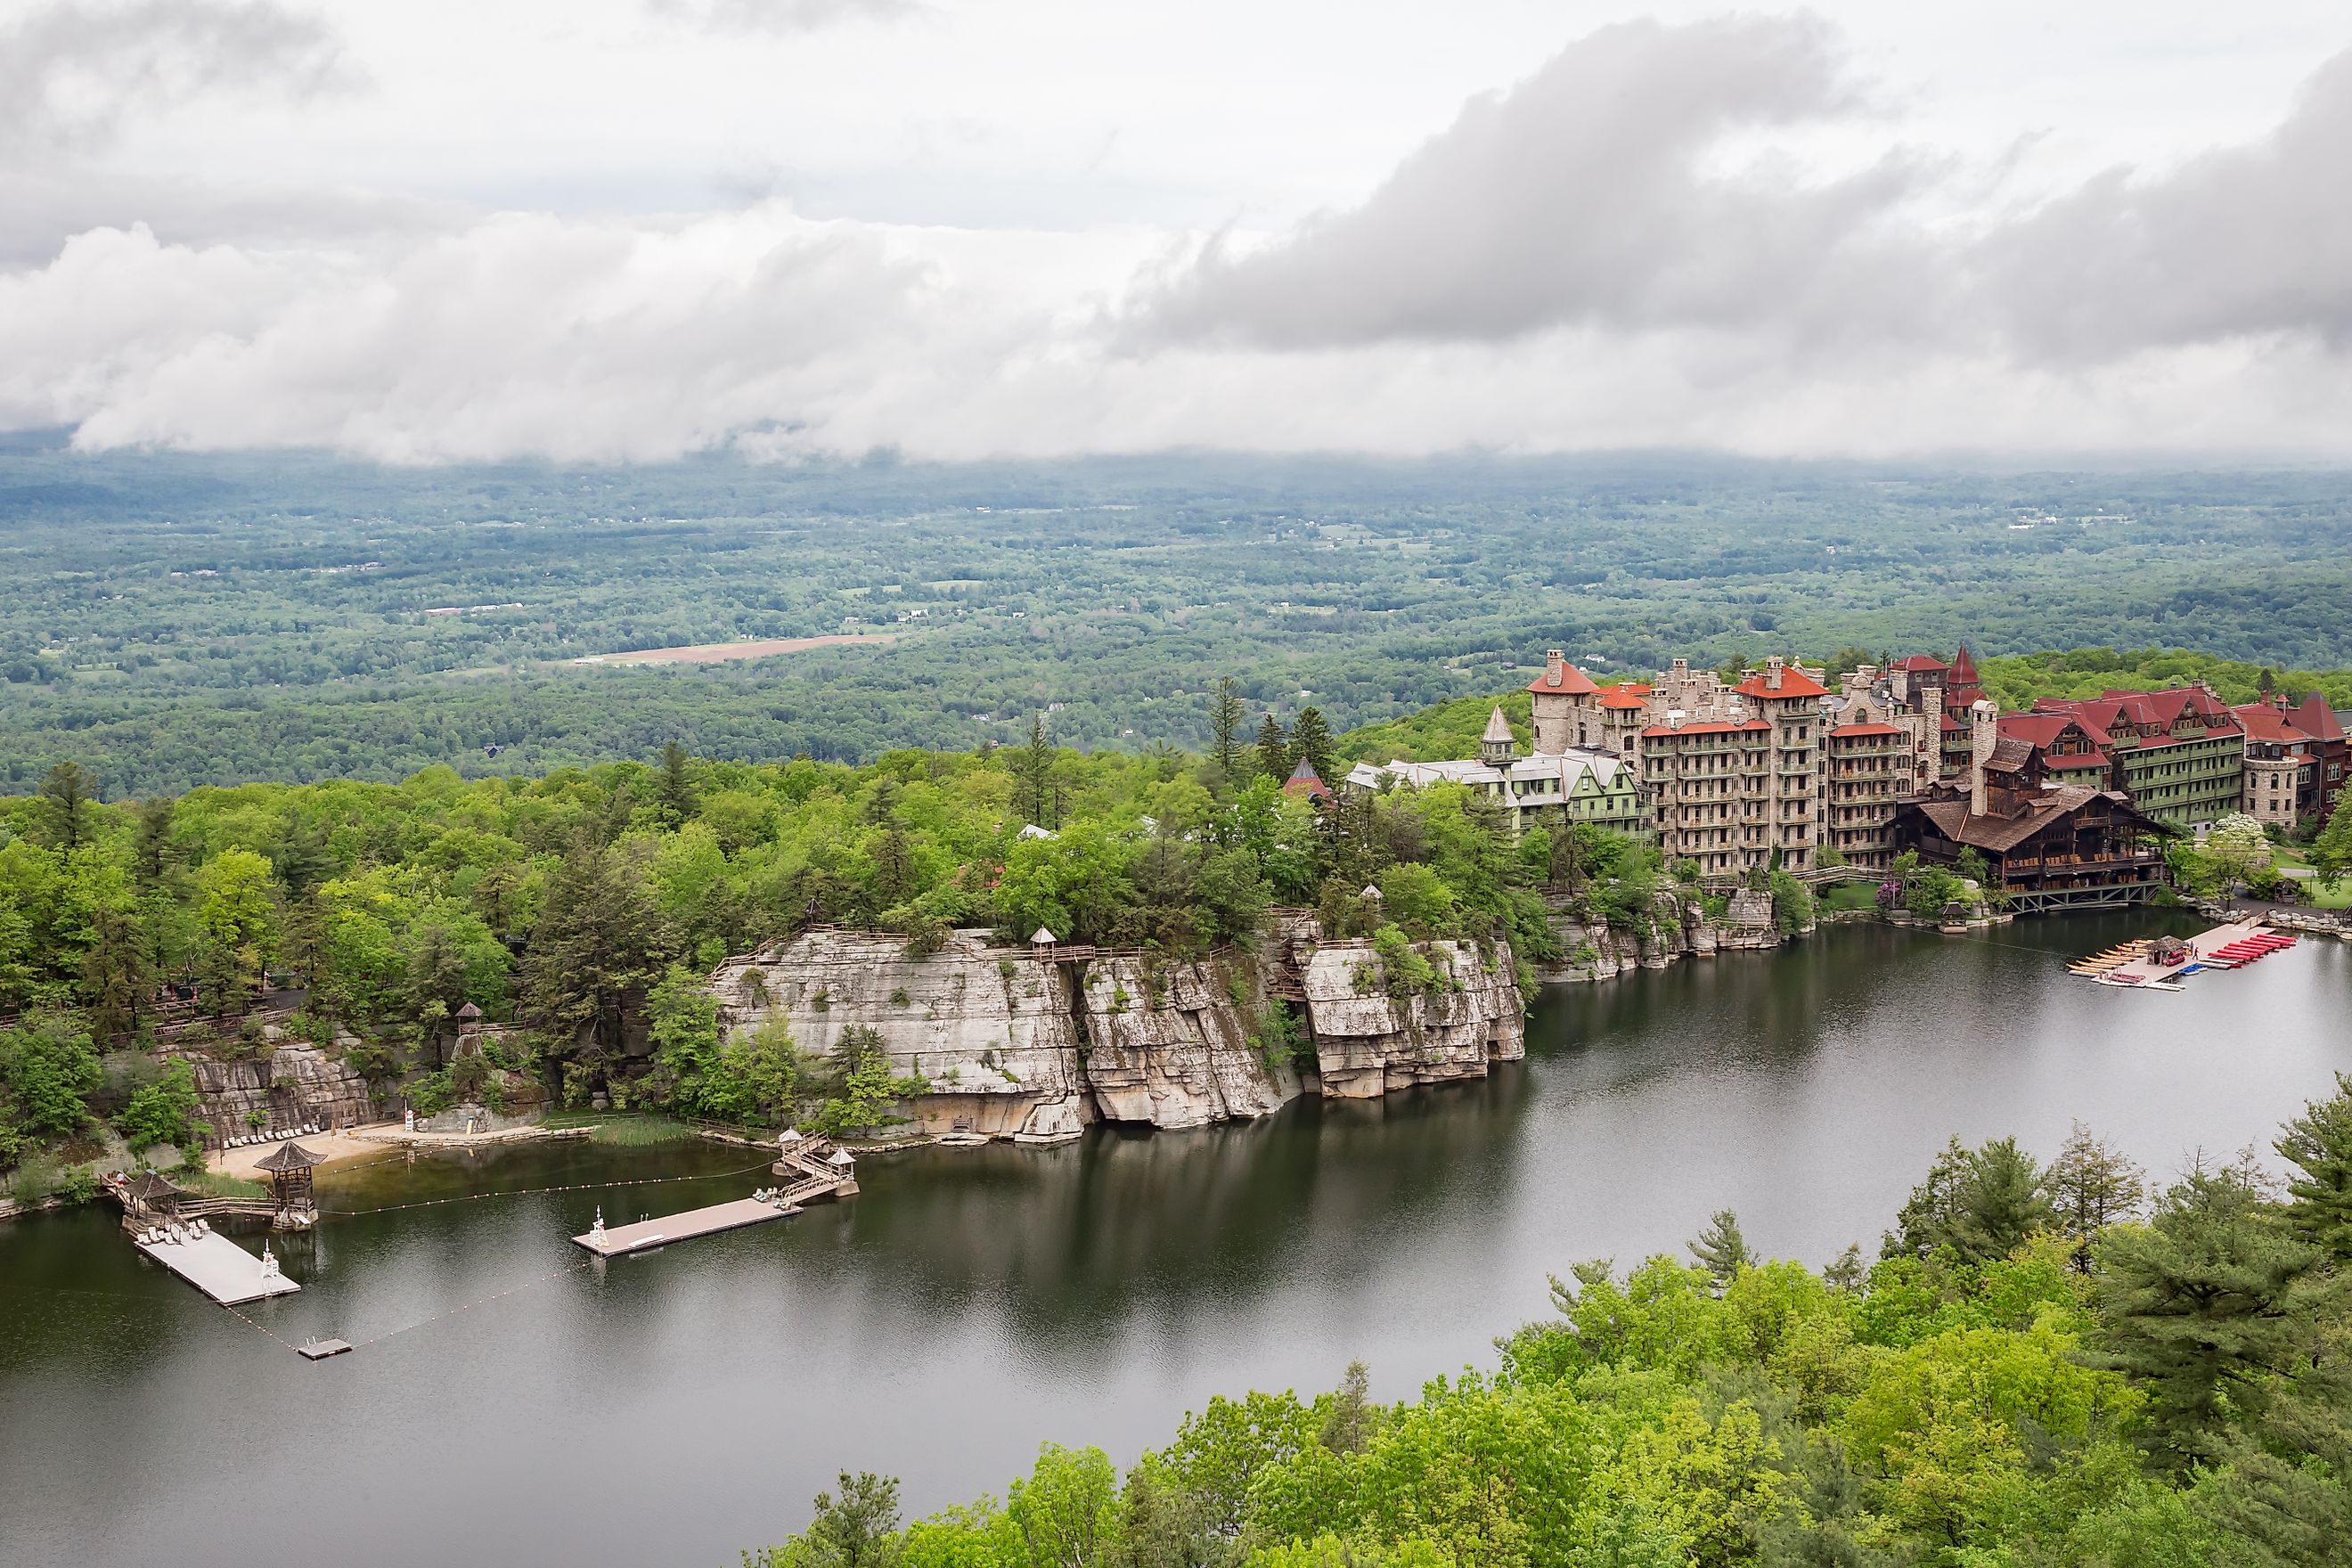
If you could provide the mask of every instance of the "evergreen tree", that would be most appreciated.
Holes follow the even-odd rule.
[[[1294,761],[1305,760],[1328,784],[1331,780],[1335,764],[1332,750],[1332,737],[1318,709],[1311,705],[1302,709],[1291,727],[1290,753]]]
[[[2009,1138],[1991,1141],[1971,1152],[1953,1137],[1900,1212],[1895,1234],[1888,1237],[1885,1255],[1927,1257],[1939,1247],[1949,1247],[1968,1262],[1982,1262],[2006,1257],[2035,1231],[2049,1226],[2055,1216],[2034,1161]]]
[[[142,890],[159,887],[176,868],[182,858],[173,838],[176,803],[169,798],[152,798],[140,802],[136,809],[136,835],[133,863],[134,876]]]
[[[2088,1243],[2109,1225],[2129,1220],[2137,1211],[2144,1198],[2145,1173],[2134,1161],[2095,1138],[2085,1125],[2077,1121],[2045,1175],[2044,1187],[2060,1229],[2077,1243],[2078,1267],[2089,1267]]]
[[[106,902],[90,911],[90,944],[82,960],[81,977],[93,1032],[100,1039],[111,1039],[138,1028],[141,1007],[158,984],[148,942],[134,911]]]
[[[621,856],[589,839],[574,847],[554,879],[518,972],[525,1017],[556,1042],[559,1055],[582,1047],[592,1053],[617,1049],[627,1000],[660,977],[667,942],[667,927],[638,868],[623,864]]]
[[[1279,783],[1287,777],[1293,762],[1290,745],[1281,724],[1270,711],[1262,720],[1255,744],[1255,770],[1258,774],[1270,777]]]
[[[2343,1259],[2352,1260],[2352,1075],[2336,1074],[2336,1093],[2326,1100],[2309,1102],[2303,1113],[2288,1122],[2273,1147],[2298,1169],[2288,1184],[2288,1216],[2296,1235]]]
[[[1051,781],[1055,748],[1048,742],[1042,714],[1034,715],[1030,738],[1014,763],[1020,788],[1017,805],[1029,823],[1050,829],[1057,825],[1050,819],[1057,815]]]
[[[1727,1209],[1716,1212],[1696,1239],[1687,1245],[1696,1260],[1714,1278],[1719,1287],[1727,1288],[1737,1279],[1740,1271],[1753,1266],[1755,1259],[1745,1241],[1734,1211]]]
[[[2294,1238],[2242,1175],[2200,1168],[2164,1194],[2147,1226],[2111,1229],[2095,1248],[2097,1298],[2105,1330],[2104,1363],[2135,1377],[2147,1391],[2148,1447],[2162,1459],[2179,1466],[2217,1456],[2226,1445],[2225,1425],[2232,1418],[2260,1414],[2270,1376],[2308,1353],[2314,1314],[2331,1291],[2319,1250]]]
[[[1246,713],[1236,679],[1227,675],[1219,677],[1214,684],[1211,717],[1212,743],[1210,756],[1223,784],[1236,783],[1240,761],[1240,731]]]
[[[656,797],[664,820],[673,827],[681,826],[693,816],[696,800],[690,772],[688,752],[680,741],[673,737],[664,744],[660,755]]]
[[[60,761],[48,771],[40,790],[51,841],[58,849],[69,853],[91,841],[96,781],[77,761]]]

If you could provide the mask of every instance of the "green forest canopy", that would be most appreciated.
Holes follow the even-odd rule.
[[[865,762],[906,745],[952,751],[1022,737],[1031,714],[1054,704],[1055,739],[1088,750],[1207,742],[1209,675],[1231,670],[1255,716],[1317,705],[1338,731],[1523,684],[1555,645],[1601,673],[1643,674],[1678,655],[1706,665],[1793,649],[2144,647],[2180,643],[2284,668],[2352,666],[2352,565],[2341,479],[2311,473],[1987,473],[1662,458],[1455,459],[1405,463],[1169,458],[1038,464],[762,467],[727,460],[585,472],[523,465],[396,470],[298,455],[83,457],[16,437],[0,454],[0,788],[32,789],[56,760],[79,758],[118,796],[257,780],[400,779],[436,763],[477,777],[648,756],[673,737],[705,757]],[[875,629],[904,637],[739,662],[641,668],[574,666],[594,653]]]
[[[1728,1212],[1691,1245],[1695,1264],[1655,1256],[1625,1275],[1595,1259],[1552,1281],[1556,1313],[1501,1340],[1495,1370],[1439,1378],[1394,1405],[1371,1402],[1360,1366],[1332,1394],[1218,1396],[1121,1475],[1101,1449],[1049,1445],[1004,1493],[902,1525],[893,1480],[845,1473],[803,1533],[746,1559],[757,1568],[1039,1568],[1082,1563],[1313,1568],[2320,1568],[2343,1563],[2352,1507],[2352,1077],[2287,1125],[2276,1143],[2292,1173],[2283,1189],[2251,1162],[2194,1168],[2156,1194],[2136,1166],[2080,1127],[2046,1169],[2007,1139],[1940,1155],[1868,1267],[1855,1248],[1825,1271],[1752,1257]]]

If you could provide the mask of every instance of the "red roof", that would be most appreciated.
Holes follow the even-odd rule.
[[[1549,668],[1526,688],[1531,692],[1548,694],[1589,695],[1600,689],[1582,671],[1571,663],[1563,662],[1560,671],[1560,680],[1556,684],[1551,681]]]
[[[1964,643],[1959,646],[1951,671],[1953,679],[1951,684],[1961,686],[1974,686],[1978,684],[1978,675],[1968,648]]]
[[[1678,727],[1665,724],[1651,725],[1640,732],[1644,737],[1700,733],[1722,733],[1740,731],[1769,731],[1770,726],[1761,720],[1752,720],[1738,723],[1724,721],[1701,721],[1686,723]]]
[[[1949,668],[1947,665],[1930,656],[1916,655],[1896,661],[1893,668],[1913,672],[1941,671]]]
[[[1599,705],[1605,709],[1626,710],[1641,710],[1648,706],[1646,700],[1642,696],[1628,692],[1613,689],[1602,694]]]
[[[2061,772],[2095,769],[2105,773],[2111,762],[2103,746],[2105,737],[2087,729],[2074,714],[2063,712],[2035,711],[2001,715],[1998,731],[2005,738],[2021,739],[2042,752],[2045,769]],[[2069,735],[2091,744],[2087,752],[2054,755],[2049,749]]]
[[[2168,732],[2185,713],[2194,712],[2207,721],[2210,734],[2221,735],[2239,733],[2233,716],[2200,687],[2187,687],[2147,692],[2108,689],[2101,698],[2080,700],[2041,698],[2033,703],[2036,713],[2074,713],[2095,736],[2113,735],[2119,722],[2136,731],[2150,726]],[[2135,736],[2118,738],[2121,744],[2162,744],[2168,737],[2162,735]]]
[[[1782,667],[1780,686],[1776,689],[1769,686],[1766,672],[1753,671],[1734,689],[1743,695],[1764,700],[1783,700],[1827,695],[1827,689],[1812,679],[1801,670],[1791,665]]]
[[[2306,695],[2302,704],[2290,711],[2296,728],[2320,741],[2339,741],[2346,738],[2343,726],[2322,695],[2312,693]]]
[[[1892,736],[1904,733],[1898,727],[1882,723],[1854,723],[1832,727],[1829,732],[1833,737]]]
[[[2292,721],[2288,713],[2268,703],[2257,702],[2232,709],[2249,738],[2288,744],[2305,742],[2315,739]]]

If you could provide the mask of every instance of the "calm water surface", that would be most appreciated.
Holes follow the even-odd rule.
[[[1058,1150],[928,1151],[866,1163],[863,1196],[788,1221],[598,1266],[568,1246],[601,1200],[609,1220],[742,1194],[745,1151],[699,1144],[635,1150],[553,1145],[355,1170],[321,1184],[328,1205],[358,1210],[471,1193],[693,1173],[678,1185],[475,1199],[339,1219],[285,1245],[301,1294],[248,1310],[285,1340],[401,1333],[313,1366],[141,1258],[95,1211],[0,1225],[0,1562],[176,1564],[721,1563],[802,1522],[810,1495],[844,1466],[897,1472],[919,1510],[1000,1489],[1047,1436],[1131,1457],[1217,1391],[1333,1385],[1349,1357],[1365,1357],[1384,1398],[1489,1354],[1492,1337],[1547,1310],[1546,1276],[1580,1258],[1676,1249],[1717,1207],[1736,1206],[1752,1243],[1817,1263],[1877,1236],[1945,1137],[2014,1134],[2046,1157],[2079,1116],[2158,1172],[2262,1140],[2352,1060],[2352,945],[2314,941],[2241,972],[2193,978],[2183,994],[2125,994],[2067,977],[2058,960],[2166,924],[2157,918],[2021,921],[1984,942],[1838,927],[1781,955],[1740,955],[1548,994],[1531,1017],[1529,1060],[1483,1083],[1360,1105],[1299,1104],[1262,1124],[1177,1134],[1101,1133]]]

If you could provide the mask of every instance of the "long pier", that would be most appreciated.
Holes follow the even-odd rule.
[[[594,1229],[571,1238],[574,1243],[601,1256],[617,1256],[779,1219],[798,1212],[798,1207],[753,1198],[745,1198],[610,1228]]]
[[[858,1189],[846,1156],[835,1156],[824,1141],[800,1141],[797,1134],[788,1134],[772,1171],[791,1182],[763,1196],[740,1199],[607,1228],[599,1221],[588,1233],[570,1238],[578,1246],[603,1257],[621,1256],[685,1240],[780,1219],[800,1213],[803,1204],[822,1198],[853,1195]]]

